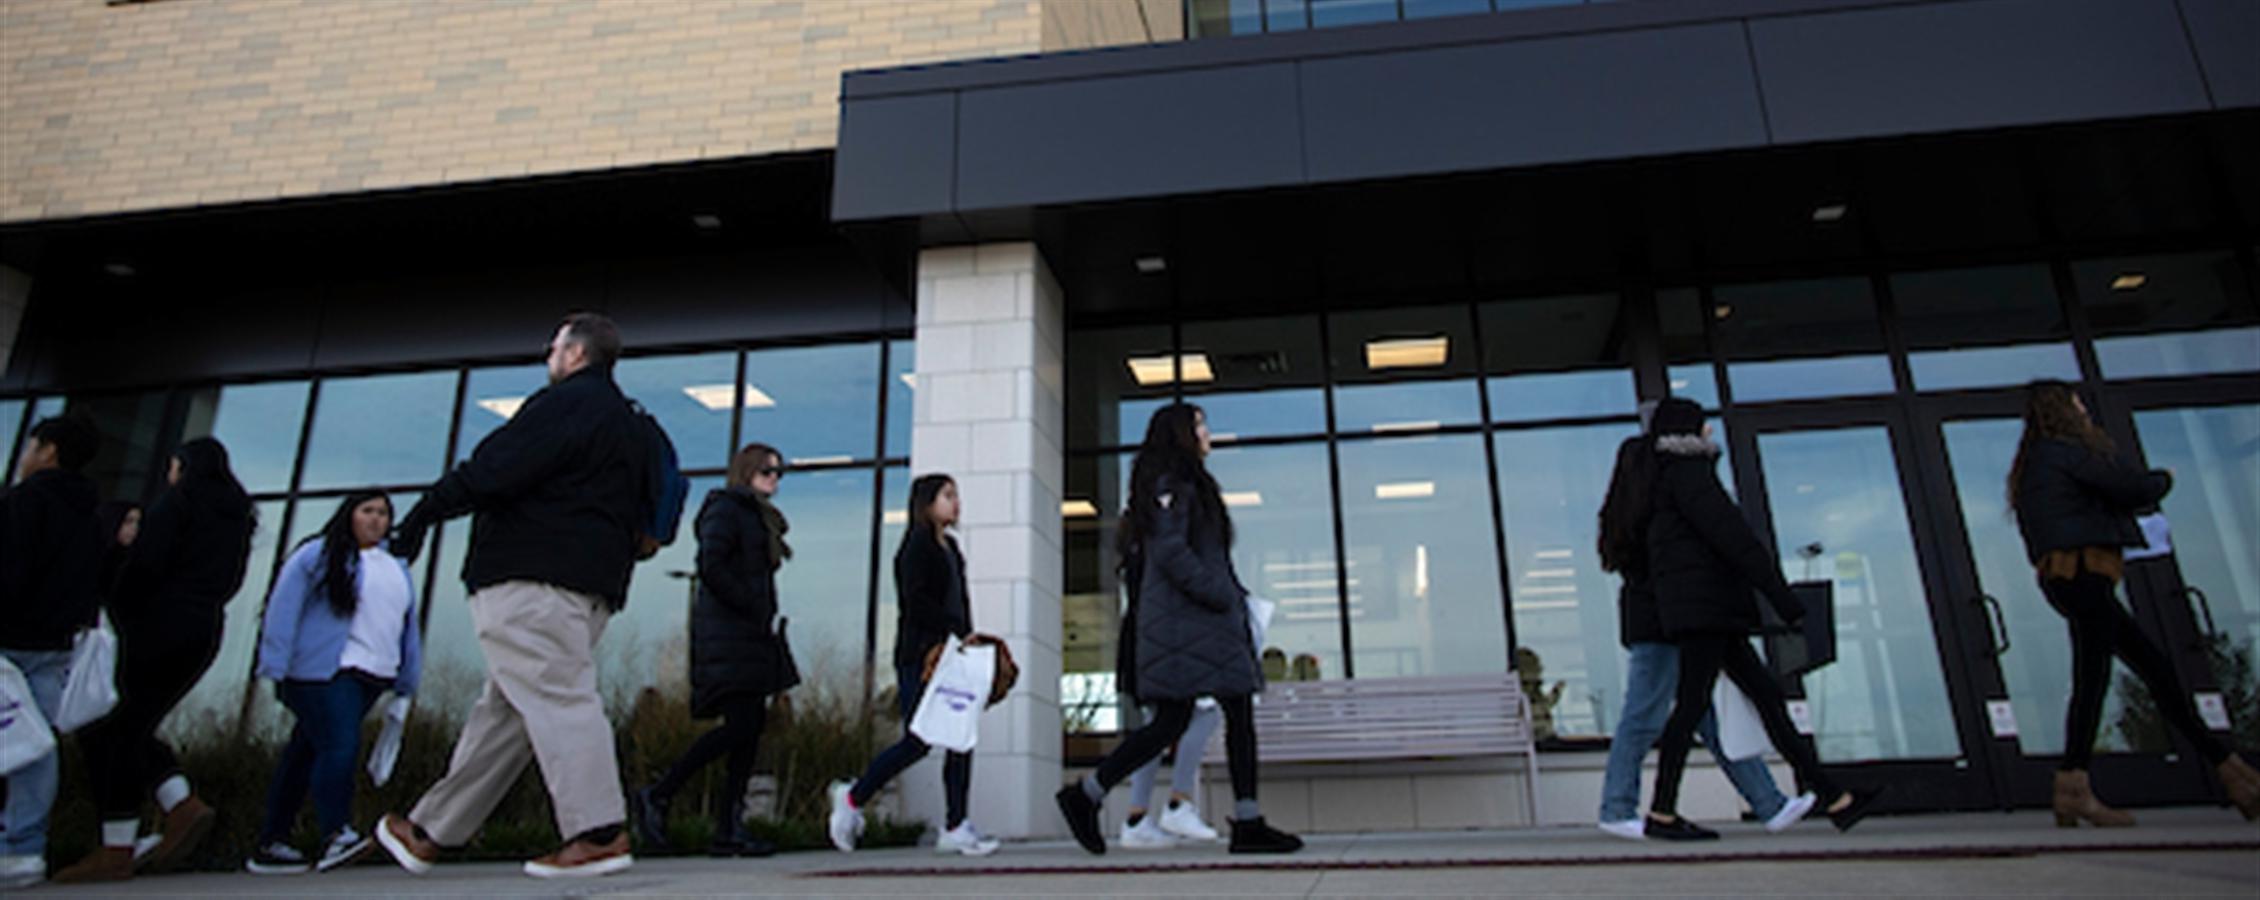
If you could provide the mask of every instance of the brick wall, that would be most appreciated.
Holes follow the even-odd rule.
[[[1036,52],[1044,47],[1048,1],[1064,47],[1149,40],[1145,29],[1130,33],[1138,0],[159,0],[0,0],[0,221],[14,222],[407,187],[822,148],[835,145],[841,71]],[[1176,0],[1159,0],[1171,24],[1180,21]]]

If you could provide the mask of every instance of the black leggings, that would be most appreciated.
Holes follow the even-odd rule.
[[[1154,719],[1131,734],[1101,762],[1094,776],[1101,787],[1109,790],[1177,742],[1189,726],[1195,700],[1156,700]],[[1228,765],[1235,801],[1253,801],[1257,799],[1257,748],[1250,696],[1216,698],[1225,718]],[[1200,748],[1180,748],[1180,752],[1201,752]]]
[[[182,772],[172,749],[155,735],[160,725],[210,667],[220,647],[221,623],[219,619],[172,617],[146,621],[132,620],[117,622],[119,640],[116,678],[120,701],[108,716],[84,728],[81,738],[97,810],[103,820],[138,818],[143,798],[171,776]]]
[[[2066,715],[2066,745],[2061,771],[2078,771],[2088,769],[2111,672],[2111,661],[2114,653],[2124,660],[2146,686],[2160,714],[2215,766],[2227,758],[2231,751],[2204,726],[2170,659],[2142,633],[2134,619],[2116,600],[2114,582],[2106,576],[2083,572],[2071,580],[2042,579],[2041,588],[2050,605],[2068,621],[2073,651],[2073,689]]]
[[[693,775],[717,758],[727,754],[726,782],[717,787],[715,817],[734,826],[742,809],[740,802],[753,769],[766,719],[767,696],[742,693],[727,697],[721,709],[723,722],[699,737],[652,788],[660,798],[672,798]]]
[[[1839,792],[1822,771],[1817,756],[1804,736],[1797,732],[1787,712],[1786,700],[1772,673],[1763,665],[1745,637],[1730,635],[1691,635],[1676,640],[1680,653],[1679,677],[1674,709],[1660,740],[1660,759],[1652,811],[1674,816],[1682,774],[1698,726],[1710,709],[1713,686],[1722,672],[1753,702],[1773,746],[1784,755],[1803,784],[1825,802],[1833,800]]]

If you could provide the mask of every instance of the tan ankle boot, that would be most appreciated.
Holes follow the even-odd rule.
[[[2053,807],[2057,826],[2065,828],[2076,827],[2081,818],[2098,827],[2126,827],[2135,825],[2135,818],[2129,813],[2109,807],[2096,798],[2091,790],[2088,773],[2084,771],[2057,771],[2054,782]]]
[[[55,883],[87,883],[120,881],[130,879],[133,875],[133,848],[101,846],[78,861],[56,873],[52,879]]]
[[[162,839],[155,849],[141,862],[141,867],[152,873],[170,872],[181,867],[202,843],[216,820],[216,812],[193,794],[162,816]]]
[[[2260,818],[2260,773],[2238,756],[2233,753],[2217,767],[2217,773],[2231,801],[2248,822]]]

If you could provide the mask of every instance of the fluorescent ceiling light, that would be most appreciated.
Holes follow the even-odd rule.
[[[105,265],[104,269],[108,274],[118,277],[131,277],[138,273],[133,265],[120,262],[113,262]]]
[[[1670,382],[1670,388],[1674,391],[1679,391],[1684,390],[1689,387],[1690,382],[1685,379],[1675,379]]]
[[[1091,501],[1082,499],[1072,499],[1062,502],[1061,507],[1062,516],[1068,518],[1095,518],[1099,512],[1096,506]]]
[[[1275,591],[1301,590],[1308,589],[1333,589],[1338,582],[1330,578],[1293,581],[1272,581],[1269,586]],[[1353,588],[1360,584],[1359,579],[1351,578],[1348,583]]]
[[[852,462],[854,457],[846,455],[836,455],[834,456],[805,457],[795,457],[791,459],[791,464],[795,466],[817,466],[841,464]]]
[[[2119,291],[2129,291],[2138,289],[2146,284],[2148,278],[2145,274],[2137,272],[2129,272],[2118,275],[2111,283],[2111,289]]]
[[[1816,223],[1827,223],[1839,221],[1844,218],[1848,210],[1847,206],[1843,204],[1831,204],[1816,207],[1811,214],[1811,220]]]
[[[705,408],[711,411],[724,411],[729,409],[734,398],[735,390],[730,384],[688,385],[682,389],[685,394]],[[776,406],[776,401],[762,390],[749,383],[743,386],[744,394],[743,406],[747,408],[770,408]]]
[[[691,217],[693,224],[697,227],[704,230],[713,230],[721,227],[721,220],[718,215],[707,213],[695,214]]]
[[[1166,270],[1166,261],[1163,257],[1155,255],[1137,257],[1134,262],[1135,270],[1142,274],[1156,274]]]
[[[1331,560],[1313,562],[1291,563],[1266,563],[1261,567],[1266,572],[1303,571],[1324,569],[1331,570],[1335,567],[1335,563]],[[1356,564],[1353,560],[1348,565],[1353,568]]]
[[[1517,587],[1513,592],[1518,596],[1576,594],[1577,588],[1573,585],[1543,585],[1537,586]]]
[[[915,373],[903,373],[898,377],[909,389],[916,390],[918,386]]]
[[[1547,560],[1568,559],[1573,556],[1573,551],[1569,549],[1540,550],[1534,554],[1534,558]]]
[[[1229,507],[1249,507],[1262,505],[1263,501],[1262,495],[1256,491],[1247,491],[1243,492],[1226,492],[1222,494],[1222,500]]]
[[[1368,369],[1374,371],[1396,368],[1418,368],[1442,366],[1448,361],[1449,339],[1443,335],[1432,337],[1379,340],[1366,342],[1365,349]]]
[[[1439,429],[1443,426],[1438,420],[1422,421],[1394,422],[1376,424],[1371,427],[1372,431],[1378,433],[1411,432],[1430,431]]]
[[[481,399],[476,401],[478,406],[506,420],[511,419],[527,400],[527,396],[508,396]]]
[[[1575,576],[1575,570],[1568,568],[1556,568],[1552,569],[1536,569],[1525,573],[1525,578],[1570,578]]]
[[[1393,499],[1422,498],[1434,496],[1435,490],[1435,483],[1431,481],[1378,484],[1375,488],[1375,498],[1384,500]]]
[[[1142,387],[1169,383],[1177,378],[1169,355],[1128,358],[1127,363],[1135,382]],[[1203,353],[1191,353],[1175,357],[1182,369],[1185,383],[1208,383],[1215,379],[1208,357]]]
[[[897,510],[888,510],[883,513],[882,522],[889,525],[903,525],[908,523],[908,510]]]
[[[1558,601],[1520,602],[1513,603],[1514,611],[1542,611],[1551,610],[1574,609],[1580,605],[1574,600]]]

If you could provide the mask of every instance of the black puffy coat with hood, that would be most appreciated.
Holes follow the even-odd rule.
[[[2015,490],[2015,515],[2030,559],[2035,561],[2051,551],[2142,546],[2146,541],[2134,518],[2138,513],[2159,503],[2173,487],[2170,474],[2161,470],[2146,471],[2100,452],[2055,439],[2040,439],[2028,446]]]
[[[1716,473],[1718,446],[1696,435],[1676,434],[1656,438],[1657,468],[1652,489],[1652,510],[1647,529],[1647,572],[1656,597],[1656,609],[1664,634],[1673,639],[1691,635],[1744,635],[1756,632],[1762,623],[1756,597],[1762,594],[1784,620],[1792,623],[1803,619],[1803,604],[1794,596],[1774,557],[1726,493]]]
[[[765,696],[790,687],[782,670],[784,656],[775,627],[778,610],[776,583],[777,561],[771,558],[768,529],[756,499],[744,487],[710,491],[696,518],[698,589],[691,616],[691,657],[692,707],[694,716],[709,717],[719,714],[729,698],[742,695]]]
[[[1137,578],[1135,696],[1143,702],[1251,695],[1263,689],[1261,672],[1249,629],[1247,592],[1236,577],[1222,528],[1193,516],[1194,490],[1171,475],[1157,479],[1147,534],[1141,540],[1142,563]]]

